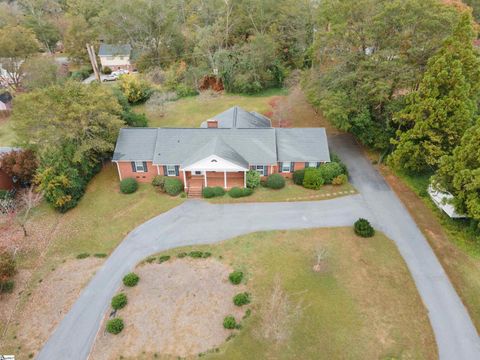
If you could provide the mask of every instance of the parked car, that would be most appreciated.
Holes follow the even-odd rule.
[[[102,78],[102,82],[115,81],[117,80],[119,76],[115,74],[111,73],[113,74],[103,76]]]

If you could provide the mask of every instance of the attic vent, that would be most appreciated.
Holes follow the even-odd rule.
[[[216,163],[218,161],[216,159],[212,159],[211,161],[212,163]]]

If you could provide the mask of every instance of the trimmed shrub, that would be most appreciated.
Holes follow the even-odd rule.
[[[186,252],[182,252],[178,254],[177,253],[177,258],[183,258],[187,256],[188,254]]]
[[[149,99],[153,92],[150,83],[139,77],[133,74],[121,75],[119,83],[119,87],[130,104],[135,104],[142,103]]]
[[[159,187],[162,191],[164,190],[164,186],[166,177],[161,175],[156,175],[152,181],[152,185],[156,187]]]
[[[88,253],[81,253],[77,255],[76,258],[79,259],[84,259],[89,257],[91,255]]]
[[[131,127],[147,127],[148,123],[148,119],[144,113],[138,113],[131,111],[124,111],[121,116],[122,120],[124,120],[127,125]]]
[[[246,175],[246,185],[248,188],[253,189],[257,188],[260,184],[260,182],[261,178],[260,173],[255,170],[249,170]]]
[[[127,302],[127,297],[124,293],[120,293],[120,294],[114,296],[111,301],[111,307],[115,310],[121,309],[122,308],[126,306],[128,301]]]
[[[284,187],[285,185],[285,180],[282,175],[278,174],[270,174],[272,175],[268,176],[266,184],[267,187],[273,189],[280,189]]]
[[[251,195],[253,192],[253,190],[249,188],[245,188],[233,187],[234,188],[230,189],[228,193],[229,193],[230,197],[235,198],[245,197]]]
[[[304,178],[305,174],[305,169],[301,169],[299,170],[295,170],[292,177],[293,182],[297,185],[303,185]]]
[[[242,293],[240,293],[234,296],[233,299],[233,303],[237,306],[242,306],[250,303],[250,294],[246,292]]]
[[[332,184],[335,185],[342,185],[346,183],[347,183],[348,180],[347,175],[343,174],[341,174],[339,175],[333,179]]]
[[[327,184],[331,184],[334,178],[344,173],[344,170],[340,164],[336,162],[332,162],[330,163],[322,164],[318,169],[320,173],[320,176],[325,180],[323,181]]]
[[[202,257],[203,258],[207,258],[211,256],[211,253],[209,252],[203,252]]]
[[[223,325],[225,329],[235,329],[237,325],[235,318],[233,316],[229,315],[224,318]]]
[[[162,255],[164,256],[160,256],[158,260],[158,263],[162,263],[167,261],[171,258],[170,255]]]
[[[172,196],[175,196],[179,194],[183,191],[183,184],[179,179],[171,177],[166,177],[165,181],[164,182],[164,189],[166,193]]]
[[[317,190],[321,188],[321,187],[324,183],[324,179],[322,177],[318,168],[307,168],[305,171],[303,185],[305,188]]]
[[[97,258],[106,258],[107,256],[107,254],[105,253],[95,253],[93,256]]]
[[[138,188],[138,182],[133,178],[125,178],[127,179],[123,179],[120,183],[120,189],[122,193],[126,194],[130,194],[135,192]]]
[[[225,192],[225,191],[222,187],[218,186],[216,187],[207,187],[203,188],[202,192],[202,196],[205,198],[210,198],[224,196]]]
[[[331,161],[336,163],[339,164],[342,169],[342,173],[348,176],[348,171],[347,167],[336,154],[332,153],[331,154]]]
[[[151,263],[155,261],[156,259],[156,257],[152,256],[145,259],[146,264],[147,263]]]
[[[108,332],[115,335],[119,333],[123,330],[124,326],[124,323],[122,319],[120,318],[113,318],[115,319],[108,320],[106,327],[107,332]]]
[[[139,276],[136,274],[132,272],[128,274],[123,278],[123,283],[125,286],[132,287],[137,285],[139,281]]]
[[[354,224],[354,230],[357,235],[363,237],[370,237],[374,236],[375,232],[374,228],[371,225],[368,220],[364,219],[365,218],[359,218]]]
[[[232,284],[237,285],[242,281],[243,277],[243,272],[239,271],[233,271],[233,272],[229,274],[229,280]]]

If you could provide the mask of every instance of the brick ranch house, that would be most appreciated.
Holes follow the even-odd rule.
[[[102,69],[109,68],[113,71],[120,70],[124,70],[133,71],[135,67],[133,63],[133,55],[132,48],[129,44],[119,45],[105,44],[101,44],[99,48],[98,56],[99,56]]]
[[[141,182],[151,182],[156,175],[176,177],[182,181],[188,194],[197,194],[205,186],[220,186],[226,189],[246,186],[246,172],[254,168],[264,178],[273,173],[278,173],[288,178],[295,170],[307,167],[319,167],[322,163],[331,162],[325,128],[273,128],[269,119],[255,112],[248,112],[238,107],[234,107],[202,123],[201,128],[121,128],[112,161],[116,163],[120,180],[131,177]]]

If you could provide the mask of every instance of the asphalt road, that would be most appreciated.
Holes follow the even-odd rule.
[[[133,269],[138,262],[149,255],[166,249],[187,245],[212,243],[255,231],[281,229],[294,229],[318,227],[349,226],[359,217],[365,217],[395,241],[410,270],[427,309],[437,342],[441,359],[480,359],[480,341],[466,310],[430,247],[404,207],[382,178],[363,156],[350,136],[331,138],[331,145],[348,165],[353,183],[362,194],[335,199],[313,202],[285,203],[260,203],[229,205],[213,205],[200,201],[190,201],[141,225],[130,233],[111,255],[84,290],[74,305],[45,345],[37,358],[46,360],[57,359],[86,359],[92,346],[103,316],[108,308],[110,299],[118,288],[124,275]],[[395,316],[394,308],[391,316]]]

